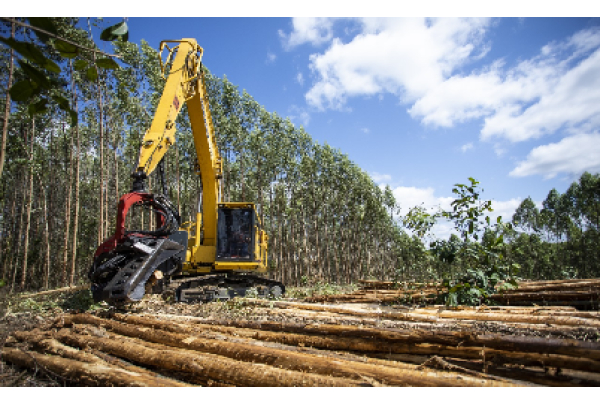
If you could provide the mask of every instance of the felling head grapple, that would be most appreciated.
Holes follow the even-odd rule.
[[[140,300],[145,292],[145,285],[152,275],[158,270],[164,275],[168,276],[181,269],[181,265],[185,258],[188,236],[187,232],[178,230],[180,220],[179,215],[170,202],[163,196],[137,192],[131,192],[121,197],[118,208],[116,231],[114,235],[103,243],[96,251],[93,264],[89,273],[89,277],[92,282],[92,290],[95,301],[105,301],[114,303]],[[125,222],[128,211],[133,205],[144,206],[155,212],[158,226],[157,230],[143,230],[129,231],[125,230]]]

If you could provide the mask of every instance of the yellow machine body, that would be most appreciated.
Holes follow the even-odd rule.
[[[183,266],[183,274],[207,273],[215,271],[254,272],[265,272],[267,268],[267,247],[268,237],[262,228],[253,203],[221,202],[219,198],[220,184],[222,177],[222,163],[215,136],[203,71],[201,65],[202,49],[194,39],[187,39],[162,41],[160,45],[161,56],[164,49],[168,50],[167,62],[163,64],[160,54],[161,70],[166,83],[151,126],[142,140],[137,172],[150,175],[171,146],[176,142],[176,119],[184,103],[187,104],[197,158],[197,171],[201,177],[202,185],[202,208],[197,213],[195,222],[184,223],[180,229],[188,232],[188,245]],[[219,213],[222,209],[237,210],[250,209],[254,213],[250,239],[253,246],[248,250],[252,254],[246,259],[229,258],[220,261],[217,257],[217,247],[219,239],[218,231]],[[173,43],[177,44],[172,48],[168,45]]]

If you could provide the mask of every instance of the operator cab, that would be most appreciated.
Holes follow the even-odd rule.
[[[216,258],[217,261],[238,262],[251,262],[260,261],[261,256],[255,254],[256,237],[257,239],[256,231],[259,227],[258,219],[253,204],[249,203],[228,203],[224,204],[219,204],[218,212],[217,233],[218,239],[217,243]]]

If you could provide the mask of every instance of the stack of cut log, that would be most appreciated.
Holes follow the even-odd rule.
[[[497,302],[505,304],[516,305],[549,304],[547,305],[575,305],[579,307],[584,307],[597,308],[600,298],[600,279],[581,279],[577,280],[530,281],[524,282],[520,282],[517,289],[505,291],[501,293],[492,295],[491,299]]]
[[[600,279],[581,279],[577,280],[529,281],[520,282],[518,288],[513,290],[506,290],[488,297],[494,302],[502,304],[523,306],[538,305],[563,305],[576,306],[581,309],[598,309],[600,302]],[[436,296],[448,290],[440,284],[431,282],[426,283],[378,281],[374,280],[361,280],[357,282],[362,286],[357,291],[347,294],[317,296],[305,299],[309,302],[321,302],[370,303],[388,304],[393,303],[416,304],[434,304]]]
[[[66,314],[44,329],[16,332],[2,352],[2,360],[37,371],[45,371],[73,385],[134,386],[481,386],[600,386],[600,344],[597,340],[600,327],[600,313],[576,311],[572,308],[524,308],[488,307],[450,310],[435,306],[406,311],[356,310],[337,306],[254,299],[244,299],[242,305],[249,308],[243,317],[196,317],[173,314]],[[306,317],[303,323],[294,322],[287,315],[300,312]]]
[[[347,294],[314,296],[304,300],[308,302],[328,302],[333,303],[337,302],[354,303],[374,303],[385,304],[402,302],[403,303],[420,304],[431,303],[435,302],[435,298],[441,293],[447,290],[438,283],[430,282],[425,283],[380,281],[374,280],[358,280],[360,287],[357,291]]]

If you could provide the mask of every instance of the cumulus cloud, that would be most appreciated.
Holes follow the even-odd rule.
[[[493,44],[485,39],[494,22],[489,19],[461,18],[372,18],[346,19],[353,32],[349,39],[335,36],[334,25],[340,19],[311,18],[293,20],[293,29],[290,34],[280,34],[288,47],[308,43],[321,46],[327,43],[327,49],[310,55],[309,66],[316,80],[305,95],[308,104],[318,109],[342,109],[351,97],[393,94],[408,108],[409,115],[427,125],[449,127],[475,119],[485,120],[480,135],[483,140],[502,139],[515,143],[562,131],[568,134],[589,133],[600,125],[600,26],[581,30],[565,40],[545,44],[536,55],[509,66],[506,60],[499,59],[475,70],[469,68],[469,63],[484,57]]]
[[[391,175],[387,174],[381,174],[377,172],[371,172],[370,175],[374,182],[378,184],[388,184],[390,183],[392,179]]]
[[[600,172],[600,134],[595,133],[593,134],[581,134],[567,137],[558,142],[540,146],[533,149],[524,161],[520,162],[515,169],[510,172],[510,176],[517,177],[522,177],[534,175],[543,175],[547,180],[554,177],[561,172],[574,176],[579,175],[585,171],[596,172]]]
[[[408,112],[415,118],[420,117],[423,123],[446,127],[475,118],[485,118],[485,123],[481,131],[481,139],[488,140],[494,137],[504,138],[512,142],[523,141],[554,133],[562,128],[573,132],[577,128],[593,128],[600,123],[600,49],[600,31],[597,27],[578,32],[564,41],[545,45],[536,56],[521,62],[508,70],[500,59],[480,72],[472,72],[466,75],[453,75],[414,103]]]
[[[455,197],[451,196],[436,196],[434,189],[430,187],[426,188],[408,187],[398,187],[393,189],[394,195],[401,207],[400,215],[404,216],[408,213],[410,209],[416,206],[422,206],[428,213],[432,214],[436,212],[440,209],[448,211],[452,209],[451,204]],[[509,222],[523,199],[518,197],[503,201],[491,199],[493,211],[490,215],[494,220],[501,215],[503,222]],[[457,234],[453,224],[445,219],[439,218],[430,232],[438,239],[447,239],[453,233]]]
[[[296,77],[296,81],[301,85],[303,85],[304,82],[304,78],[302,73],[300,72],[299,71]]]
[[[474,148],[473,143],[468,143],[461,146],[461,151],[464,153]]]
[[[334,31],[332,31],[334,19],[330,18],[299,17],[292,20],[293,28],[292,32],[288,35],[281,30],[278,33],[283,43],[284,48],[288,50],[304,43],[311,43],[314,47],[331,40]]]
[[[490,19],[454,19],[444,18],[436,19],[414,18],[365,18],[356,20],[362,29],[349,43],[343,43],[341,39],[332,37],[331,44],[327,50],[321,54],[310,55],[310,69],[319,78],[306,95],[307,102],[320,109],[331,108],[341,108],[349,97],[361,95],[370,95],[386,92],[394,93],[406,101],[413,101],[423,96],[431,89],[442,83],[455,69],[473,58],[479,57],[486,52],[482,40],[485,29],[490,23]],[[331,25],[323,22],[324,27],[331,29]],[[290,38],[297,33],[291,32]]]
[[[393,193],[397,201],[401,207],[401,215],[406,215],[410,209],[416,206],[421,206],[431,214],[435,212],[440,208],[444,210],[450,210],[451,208],[450,204],[455,199],[452,197],[443,197],[435,196],[435,192],[433,188],[423,188],[399,186],[393,189]]]
[[[523,141],[553,133],[562,128],[572,131],[578,128],[596,128],[600,122],[600,50],[596,50],[588,57],[573,67],[562,72],[564,63],[556,64],[545,77],[539,77],[535,80],[545,82],[538,85],[537,101],[527,108],[523,106],[531,100],[525,98],[499,108],[495,114],[487,119],[481,133],[484,140],[494,136],[506,138],[513,142]]]

